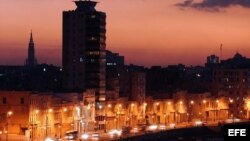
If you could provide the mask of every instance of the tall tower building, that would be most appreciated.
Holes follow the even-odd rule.
[[[34,45],[32,32],[31,31],[30,38],[28,49],[28,56],[25,62],[25,65],[29,67],[32,67],[36,65],[37,63],[37,61],[35,57],[35,49]]]
[[[80,0],[78,1],[74,1],[77,7],[75,10],[63,12],[63,50],[62,54],[63,60],[63,88],[67,90],[76,91],[84,91],[87,89],[94,89],[96,93],[96,100],[98,104],[105,100],[105,67],[106,34],[106,14],[102,12],[96,11],[95,7],[97,3],[93,1],[87,0]]]

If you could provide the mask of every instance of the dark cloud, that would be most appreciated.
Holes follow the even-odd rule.
[[[189,7],[199,9],[213,10],[217,10],[221,8],[226,8],[232,6],[241,6],[246,8],[250,8],[250,0],[201,0],[201,2],[196,2],[193,0],[183,0],[185,1],[177,4],[175,5],[182,8]]]

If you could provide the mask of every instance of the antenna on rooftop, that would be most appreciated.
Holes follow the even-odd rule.
[[[220,63],[222,59],[222,50],[223,44],[221,44],[220,47]]]

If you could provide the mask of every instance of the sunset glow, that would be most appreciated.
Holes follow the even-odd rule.
[[[191,65],[204,64],[206,57],[211,54],[215,54],[219,55],[219,46],[223,43],[223,59],[233,56],[237,50],[246,56],[250,57],[250,18],[250,9],[237,6],[232,6],[228,8],[224,8],[220,11],[214,11],[214,12],[189,8],[181,8],[174,5],[183,1],[181,0],[98,0],[97,10],[105,11],[107,15],[107,49],[117,52],[126,57],[126,63],[130,63],[149,66],[154,65],[161,65],[165,66],[171,64],[183,63],[187,65]],[[75,9],[74,3],[69,0],[0,0],[0,65],[10,64],[19,65],[24,63],[27,53],[30,32],[32,29],[38,63],[44,63],[61,65],[62,35],[62,11]]]

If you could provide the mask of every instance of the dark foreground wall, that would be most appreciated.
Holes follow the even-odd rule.
[[[207,127],[203,126],[205,127],[196,127],[181,129],[171,130],[154,133],[146,133],[142,135],[134,137],[130,137],[121,139],[118,140],[120,141],[180,141],[211,141],[209,140],[217,141],[222,140],[221,132],[220,128],[222,127]]]
[[[245,121],[247,122],[235,123],[225,124],[217,126],[208,126],[194,127],[179,129],[169,130],[158,132],[152,133],[144,133],[144,134],[132,137],[122,138],[121,138],[116,141],[223,141],[223,129],[224,125],[231,125],[242,126],[240,125],[246,126],[250,126],[250,122],[249,121]]]

